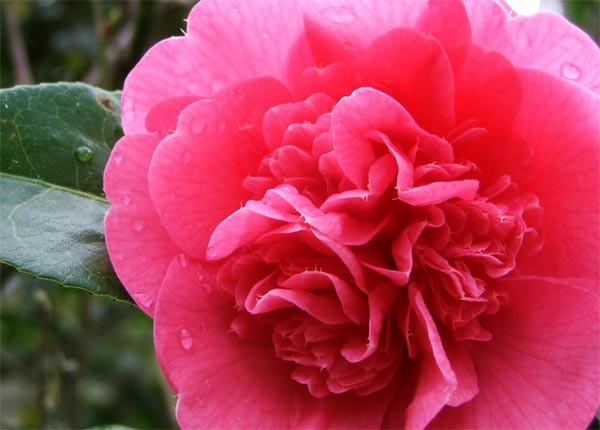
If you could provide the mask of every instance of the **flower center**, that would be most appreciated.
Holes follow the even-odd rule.
[[[368,167],[366,187],[358,187],[344,175],[328,129],[330,114],[325,112],[318,119],[288,126],[280,144],[263,159],[255,176],[248,177],[243,185],[256,196],[218,226],[209,244],[208,257],[224,260],[219,273],[220,285],[234,297],[241,316],[231,325],[238,336],[255,338],[258,332],[272,343],[277,357],[293,364],[291,377],[306,386],[314,397],[349,391],[362,396],[385,388],[398,372],[403,355],[414,359],[426,345],[414,332],[414,296],[409,290],[418,291],[442,332],[458,341],[489,341],[493,335],[481,324],[479,316],[496,313],[508,297],[496,280],[513,272],[517,258],[537,251],[541,245],[541,210],[537,197],[520,191],[507,175],[488,179],[471,160],[456,158],[454,149],[474,144],[483,134],[468,128],[451,141],[432,136],[390,136],[378,131],[364,135],[375,161]]]

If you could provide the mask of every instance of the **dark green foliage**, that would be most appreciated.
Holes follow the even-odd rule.
[[[2,153],[0,160],[0,172],[33,179],[102,197],[102,181],[103,171],[113,146],[122,135],[120,124],[120,93],[103,91],[84,84],[61,83],[32,86],[19,86],[9,89],[0,90],[0,142]]]
[[[109,204],[103,199],[102,186],[103,170],[113,145],[122,134],[120,126],[120,101],[118,93],[110,93],[82,84],[61,83],[32,86],[19,86],[9,89],[0,90],[1,129],[0,134],[0,188],[2,192],[0,203],[0,261],[41,278],[55,281],[65,286],[81,288],[95,294],[108,295],[121,300],[129,299],[113,271],[104,243],[103,220]]]
[[[563,2],[565,13],[567,17],[590,35],[596,42],[600,42],[600,0],[564,0]]]

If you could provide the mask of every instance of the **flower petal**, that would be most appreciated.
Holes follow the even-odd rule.
[[[522,95],[521,83],[513,65],[501,55],[495,52],[487,52],[475,46],[464,52],[463,57],[456,71],[456,115],[458,124],[472,119],[476,120],[478,125],[483,127],[494,134],[508,135],[511,131],[514,119],[519,107]]]
[[[360,88],[338,102],[332,113],[331,130],[334,150],[341,169],[348,178],[358,187],[366,189],[368,185],[370,168],[378,158],[373,140],[367,136],[369,132],[380,131],[385,135],[409,134],[414,142],[421,137],[428,137],[427,133],[420,128],[403,106],[387,94],[371,88]]]
[[[589,91],[571,86],[559,79],[539,72],[521,70],[520,74],[524,90],[523,104],[515,123],[515,134],[530,144],[533,152],[532,169],[533,174],[525,188],[538,196],[544,212],[545,241],[542,251],[526,264],[520,264],[523,273],[555,277],[588,279],[593,285],[591,290],[596,292],[600,281],[600,172],[600,98]],[[550,128],[548,124],[561,124]]]
[[[396,28],[413,28],[437,38],[444,46],[463,45],[470,41],[469,23],[465,9],[460,1],[452,0],[433,0],[416,2],[412,0],[382,0],[375,2],[348,0],[308,0],[304,2],[305,27],[311,50],[318,64],[330,64],[352,53],[364,51],[378,37]]]
[[[451,396],[458,384],[456,375],[445,353],[442,342],[433,318],[428,310],[421,294],[416,288],[409,286],[410,300],[420,327],[419,334],[419,339],[423,344],[420,373],[413,400],[406,409],[406,418],[405,427],[410,428],[424,428],[445,404],[449,401]]]
[[[122,138],[113,149],[104,174],[104,189],[111,205],[105,220],[105,232],[108,251],[114,268],[122,283],[141,309],[149,315],[153,315],[159,288],[171,260],[180,252],[161,225],[158,215],[154,209],[149,194],[147,176],[148,167],[153,153],[160,140],[157,135],[129,135]]]
[[[250,341],[239,339],[230,327],[236,315],[233,300],[216,289],[201,288],[196,274],[203,269],[192,262],[187,263],[184,268],[176,258],[171,265],[162,287],[156,312],[155,341],[159,362],[178,395],[177,418],[182,428],[378,428],[392,396],[392,389],[387,389],[367,397],[345,394],[318,399],[309,394],[306,388],[289,377],[294,366],[276,358],[270,341]]]
[[[597,382],[600,378],[599,321],[598,303],[591,294],[563,285],[541,281],[523,281],[514,280],[503,282],[509,293],[510,303],[502,308],[498,314],[489,317],[484,324],[494,335],[491,341],[471,344],[479,382],[480,393],[475,399],[457,408],[445,408],[431,424],[431,428],[585,428],[591,420],[600,399]]]
[[[412,29],[397,28],[378,38],[368,48],[361,68],[363,78],[366,83],[391,95],[403,105],[420,126],[429,131],[441,135],[454,123],[454,79],[450,62],[439,42],[430,36],[425,36]]]
[[[180,116],[177,132],[162,141],[154,154],[149,173],[150,192],[156,209],[168,233],[183,251],[195,258],[204,258],[207,243],[214,227],[222,220],[237,209],[251,195],[242,188],[243,179],[256,168],[258,161],[266,150],[259,133],[262,116],[269,107],[289,100],[290,95],[282,84],[272,78],[263,78],[243,82],[221,93],[213,100],[209,99],[198,101],[184,110]]]
[[[398,195],[399,199],[411,205],[416,206],[436,205],[451,199],[457,198],[469,200],[475,197],[479,186],[479,181],[471,179],[446,182],[435,182],[425,185],[404,190],[399,190]]]
[[[122,116],[123,128],[126,134],[145,132],[145,117],[153,106],[166,98],[185,96],[212,96],[218,91],[241,80],[265,76],[273,76],[291,87],[303,69],[311,64],[306,42],[303,35],[302,15],[296,0],[256,0],[252,1],[230,0],[204,0],[196,5],[190,14],[186,36],[166,39],[149,50],[127,77],[123,92]]]
[[[472,24],[473,42],[487,49],[500,52],[515,66],[543,71],[585,87],[600,94],[600,51],[594,41],[581,30],[559,15],[550,13],[541,13],[530,16],[521,16],[511,20],[497,3],[490,1],[468,0],[465,3]]]

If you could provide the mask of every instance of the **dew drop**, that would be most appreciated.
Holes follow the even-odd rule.
[[[137,293],[139,294],[134,294],[134,298],[141,307],[146,308],[150,308],[153,303],[153,298],[150,294],[146,293]]]
[[[122,202],[124,206],[128,206],[131,202],[131,198],[128,194],[124,194],[121,198],[121,202]]]
[[[141,220],[136,220],[135,222],[134,220],[133,227],[134,231],[139,232],[143,230],[144,226],[144,222]]]
[[[178,260],[181,267],[183,268],[187,267],[188,263],[188,260],[186,255],[185,254],[181,254],[178,256]]]
[[[76,159],[82,162],[87,162],[91,160],[93,158],[94,154],[93,150],[89,147],[84,145],[80,145],[82,146],[77,147],[75,151],[75,155]]]
[[[123,254],[119,253],[116,256],[116,260],[120,262],[123,261],[124,257]]]
[[[123,158],[121,154],[120,153],[116,153],[114,156],[114,160],[116,165],[120,165],[123,160]]]
[[[564,63],[561,67],[561,71],[560,69],[561,76],[567,79],[572,80],[577,80],[579,79],[581,75],[581,71],[579,67],[571,63]]]
[[[204,277],[201,270],[197,270],[195,274],[196,274],[196,277],[198,281],[200,281],[204,280]]]
[[[192,335],[189,330],[185,329],[182,329],[179,333],[178,337],[180,345],[186,350],[188,350],[192,347],[193,343],[193,340]]]
[[[329,7],[322,10],[323,16],[333,22],[344,24],[350,24],[356,21],[356,13],[352,8],[348,7],[337,7]]]
[[[234,90],[235,97],[236,96],[238,98],[242,98],[243,96],[243,89],[239,87]]]

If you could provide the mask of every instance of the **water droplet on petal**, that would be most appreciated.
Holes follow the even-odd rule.
[[[91,160],[93,158],[94,154],[93,150],[89,147],[84,145],[80,145],[82,146],[77,147],[75,151],[75,155],[76,159],[82,162],[87,162]]]
[[[134,231],[139,232],[143,230],[144,226],[144,222],[141,220],[136,220],[135,222],[134,220],[133,227]]]
[[[185,349],[188,350],[192,347],[193,343],[193,340],[192,335],[189,330],[185,329],[182,329],[179,333],[178,337],[180,345]]]
[[[137,303],[142,307],[147,309],[151,306],[153,302],[153,298],[150,294],[146,293],[139,293],[133,295]]]
[[[326,8],[321,11],[324,17],[334,22],[344,24],[350,24],[356,21],[356,13],[352,8],[348,7],[338,7],[334,6]]]
[[[121,201],[123,204],[123,205],[127,206],[129,205],[131,201],[131,197],[127,194],[123,194],[122,198],[121,196]]]
[[[579,67],[571,63],[564,63],[561,67],[561,71],[560,69],[561,76],[567,79],[572,80],[577,80],[579,79],[581,75],[581,71]]]
[[[120,165],[123,160],[123,158],[121,154],[119,153],[115,153],[113,157],[116,165]]]
[[[183,268],[187,267],[188,263],[188,260],[186,255],[185,254],[181,254],[178,256],[178,260],[181,267]]]

